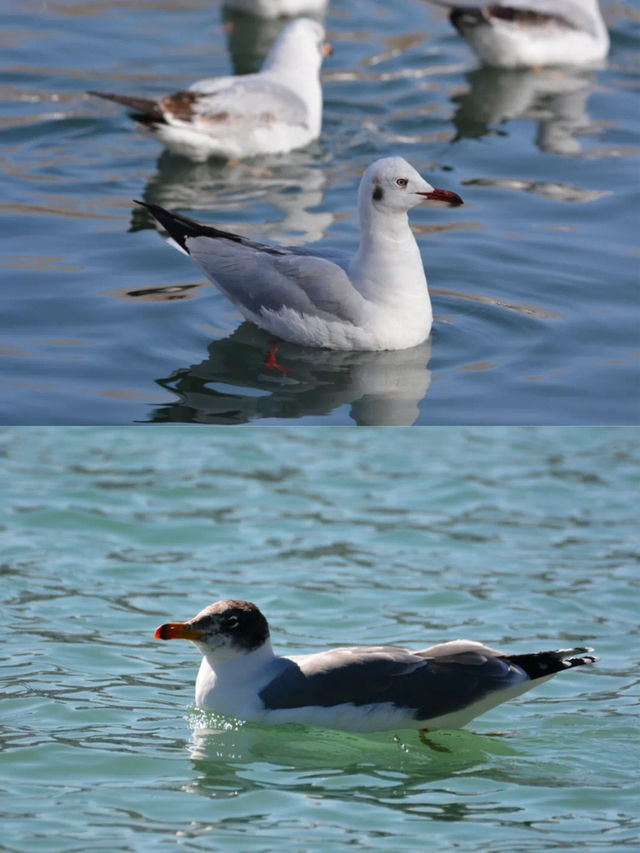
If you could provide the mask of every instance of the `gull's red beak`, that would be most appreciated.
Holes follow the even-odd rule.
[[[154,639],[168,640],[175,639],[183,639],[192,641],[196,641],[202,638],[204,632],[200,630],[193,628],[189,622],[184,623],[167,623],[157,628],[154,634]]]
[[[322,46],[321,53],[324,58],[330,57],[333,53],[333,48],[331,44],[325,41]]]
[[[430,200],[434,200],[444,202],[451,206],[458,206],[464,204],[462,198],[454,192],[438,188],[434,188],[431,192],[418,192],[417,194],[422,196]]]

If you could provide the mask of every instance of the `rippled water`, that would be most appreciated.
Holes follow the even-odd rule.
[[[637,423],[638,279],[637,221],[639,146],[638,98],[640,13],[632,0],[604,3],[612,36],[612,54],[603,70],[500,73],[476,70],[471,52],[451,29],[442,11],[420,0],[332,0],[327,26],[336,51],[324,67],[325,119],[321,141],[288,157],[255,160],[234,168],[214,162],[196,165],[164,153],[155,141],[138,137],[123,109],[83,95],[88,88],[147,94],[167,93],[205,76],[253,69],[275,35],[272,29],[236,25],[229,39],[220,7],[213,2],[27,2],[2,9],[0,168],[2,174],[3,314],[8,329],[0,353],[3,365],[2,423],[128,423],[144,421],[358,423]],[[405,353],[335,354],[283,346],[280,355],[291,374],[272,374],[263,368],[269,338],[247,324],[186,260],[165,246],[133,198],[145,198],[256,237],[299,244],[325,239],[331,247],[353,251],[358,240],[354,206],[358,177],[371,160],[391,152],[404,155],[435,182],[462,194],[467,204],[458,210],[419,209],[412,216],[433,291],[436,322],[430,343]]]
[[[3,850],[274,850],[462,850],[638,850],[638,613],[637,440],[633,430],[501,429],[226,431],[101,429],[0,431],[0,450],[6,482],[2,529],[3,637],[0,776]],[[198,654],[190,645],[154,643],[153,631],[160,622],[188,617],[218,597],[244,597],[258,602],[270,619],[276,649],[302,652],[341,644],[385,642],[414,646],[465,636],[516,651],[588,643],[595,645],[602,662],[567,674],[475,721],[466,731],[434,734],[429,748],[413,732],[362,737],[301,727],[243,726],[195,711],[192,704]]]

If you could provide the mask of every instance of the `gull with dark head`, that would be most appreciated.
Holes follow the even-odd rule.
[[[451,23],[469,44],[484,65],[505,68],[530,67],[553,65],[576,65],[596,63],[607,55],[609,48],[609,37],[597,0],[500,0],[496,2],[466,2],[462,0],[430,0],[430,2],[449,8]]]
[[[358,202],[361,234],[359,247],[354,257],[263,244],[183,217],[152,204],[143,204],[164,227],[172,239],[247,319],[281,339],[305,346],[344,350],[394,350],[414,347],[428,338],[432,323],[432,310],[421,254],[408,222],[408,210],[428,199],[456,207],[464,202],[455,192],[432,187],[403,157],[389,157],[374,162],[366,171],[359,185]]]
[[[322,116],[322,92],[319,74],[322,60],[331,50],[324,40],[324,28],[319,22],[306,18],[299,18],[290,23],[278,36],[259,73],[206,79],[193,84],[189,89],[162,98],[152,99],[94,91],[88,93],[133,108],[132,118],[174,152],[198,161],[213,157],[232,159],[264,154],[283,153],[305,146],[320,135]]]
[[[339,648],[301,656],[277,656],[272,649],[268,623],[256,605],[246,601],[226,600],[211,604],[190,621],[165,623],[154,632],[157,640],[185,639],[194,643],[203,656],[195,687],[196,706],[249,722],[272,724],[296,723],[353,732],[368,732],[393,729],[453,729],[462,727],[477,716],[551,678],[559,672],[596,661],[587,647],[521,654],[506,654],[473,641],[459,640],[440,644],[420,651],[388,646]]]

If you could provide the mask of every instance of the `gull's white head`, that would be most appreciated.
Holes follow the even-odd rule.
[[[319,22],[309,18],[297,18],[288,25],[280,34],[274,43],[263,65],[263,69],[278,70],[286,68],[298,74],[308,71],[313,71],[317,73],[321,66],[323,58],[331,54],[331,48],[325,41],[325,29]]]
[[[453,206],[463,204],[463,200],[456,193],[434,187],[425,180],[407,161],[400,157],[388,157],[376,161],[368,167],[361,181],[359,192],[359,209],[372,209],[379,212],[398,213],[405,213],[413,207],[427,200],[441,201]]]
[[[154,638],[163,640],[184,639],[193,642],[200,650],[203,655],[225,660],[248,654],[262,646],[269,638],[269,627],[266,619],[257,606],[251,602],[236,600],[223,600],[210,605],[187,622],[173,622],[162,625],[155,631]]]

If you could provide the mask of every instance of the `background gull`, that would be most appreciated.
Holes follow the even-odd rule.
[[[304,146],[319,136],[322,118],[322,91],[319,76],[322,59],[331,50],[324,42],[324,27],[316,21],[302,17],[291,22],[277,38],[260,71],[254,74],[203,79],[186,90],[158,99],[148,99],[95,91],[88,93],[133,108],[132,118],[173,151],[197,161],[213,156],[231,159],[271,153],[283,153]]]
[[[408,210],[427,199],[458,205],[463,201],[456,193],[432,187],[404,158],[392,157],[376,161],[366,171],[359,186],[358,201],[361,232],[360,246],[354,258],[313,254],[301,249],[285,249],[255,242],[235,234],[199,224],[152,204],[144,204],[168,232],[176,245],[188,254],[199,269],[224,293],[246,318],[280,338],[300,345],[349,350],[394,350],[416,346],[428,337],[432,323],[432,311],[421,255],[408,223]]]
[[[256,605],[245,601],[227,600],[213,603],[188,622],[166,623],[155,631],[156,640],[184,639],[192,641],[203,655],[195,690],[197,706],[250,722],[276,724],[297,723],[347,731],[366,732],[389,729],[420,729],[459,728],[494,707],[525,692],[563,670],[597,661],[586,647],[527,654],[508,655],[476,642],[461,640],[443,643],[420,651],[385,646],[341,648],[315,654],[287,657],[275,656],[271,645],[268,622]]]
[[[573,65],[596,62],[608,55],[609,37],[597,0],[507,0],[500,2],[481,4],[456,0],[430,0],[430,2],[449,8],[451,22],[485,65],[507,68],[552,65]]]

